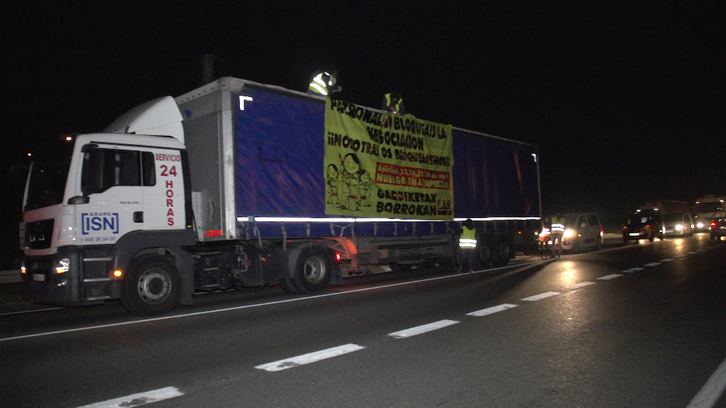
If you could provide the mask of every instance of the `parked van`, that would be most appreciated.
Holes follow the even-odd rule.
[[[671,214],[664,214],[664,233],[668,236],[692,236],[695,228],[693,219],[690,213],[675,213]]]
[[[578,251],[584,249],[599,249],[602,243],[603,236],[604,232],[599,217],[593,213],[579,213],[577,214],[565,214],[561,216],[565,219],[565,231],[563,236],[562,245],[563,250],[567,250]]]

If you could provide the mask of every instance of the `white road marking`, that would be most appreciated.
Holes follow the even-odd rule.
[[[479,310],[474,312],[467,313],[468,316],[481,317],[489,315],[496,313],[513,308],[519,306],[514,304],[505,304],[507,303],[484,309]]]
[[[63,307],[51,307],[53,308],[49,308],[37,309],[29,310],[13,312],[0,313],[0,316],[5,316],[30,313],[43,312],[55,310],[66,309]]]
[[[580,288],[596,284],[596,282],[586,281],[578,283],[569,286],[566,288],[571,290]]]
[[[256,366],[255,368],[271,372],[281,371],[287,369],[339,356],[364,349],[365,347],[351,343],[344,345],[323,350],[265,364]]]
[[[431,323],[395,332],[388,334],[390,336],[396,338],[406,338],[425,333],[447,327],[461,322],[457,321],[451,320],[442,320],[440,321]]]
[[[663,259],[659,262],[664,263],[671,262],[675,260],[676,259],[670,258],[665,258],[667,259]]]
[[[167,387],[159,389],[135,394],[124,397],[114,399],[83,406],[78,408],[132,408],[184,395],[181,391],[174,387]]]
[[[532,302],[537,301],[554,296],[561,294],[558,292],[550,291],[552,292],[547,292],[540,294],[521,299],[523,301],[528,301]]]
[[[635,268],[631,268],[626,270],[621,271],[624,273],[632,273],[644,270],[644,268],[638,267],[633,267]]]
[[[275,301],[252,304],[212,310],[151,318],[108,324],[45,332],[10,337],[0,338],[0,343],[8,341],[63,334],[116,327],[130,325],[134,325],[173,319],[180,319],[247,309],[260,308],[273,305],[296,302],[304,302],[326,297],[341,296],[370,291],[374,291],[403,286],[448,279],[457,279],[461,278],[461,274],[447,275],[415,280],[384,285],[337,292],[330,292],[314,296],[305,296]],[[519,264],[487,269],[482,272],[489,272],[501,270],[514,269],[529,265],[533,265],[539,262],[531,262],[527,263]]]
[[[658,266],[661,264],[658,262],[655,262],[647,264],[643,265],[646,267],[653,267]]]
[[[623,276],[622,274],[611,274],[603,276],[596,278],[599,280],[609,280],[617,278]]]
[[[713,407],[726,388],[726,360],[724,360],[690,403],[687,408],[709,408]]]

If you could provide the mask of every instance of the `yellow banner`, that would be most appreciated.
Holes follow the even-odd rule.
[[[453,219],[453,198],[452,169],[453,163],[451,126],[418,119],[411,114],[399,115],[378,112],[347,102],[326,98],[325,126],[326,138],[324,168],[326,180],[326,215],[361,217],[448,220]]]

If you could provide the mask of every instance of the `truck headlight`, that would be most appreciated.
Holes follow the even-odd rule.
[[[68,272],[70,268],[70,259],[68,258],[63,258],[55,262],[54,268],[57,275],[58,274],[62,274]]]

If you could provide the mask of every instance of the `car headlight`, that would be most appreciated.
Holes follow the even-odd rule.
[[[675,227],[676,230],[678,231],[682,231],[683,229],[683,225],[679,224],[678,223]]]
[[[563,237],[566,238],[570,238],[576,235],[576,233],[574,230],[570,229],[566,229],[564,232]]]

